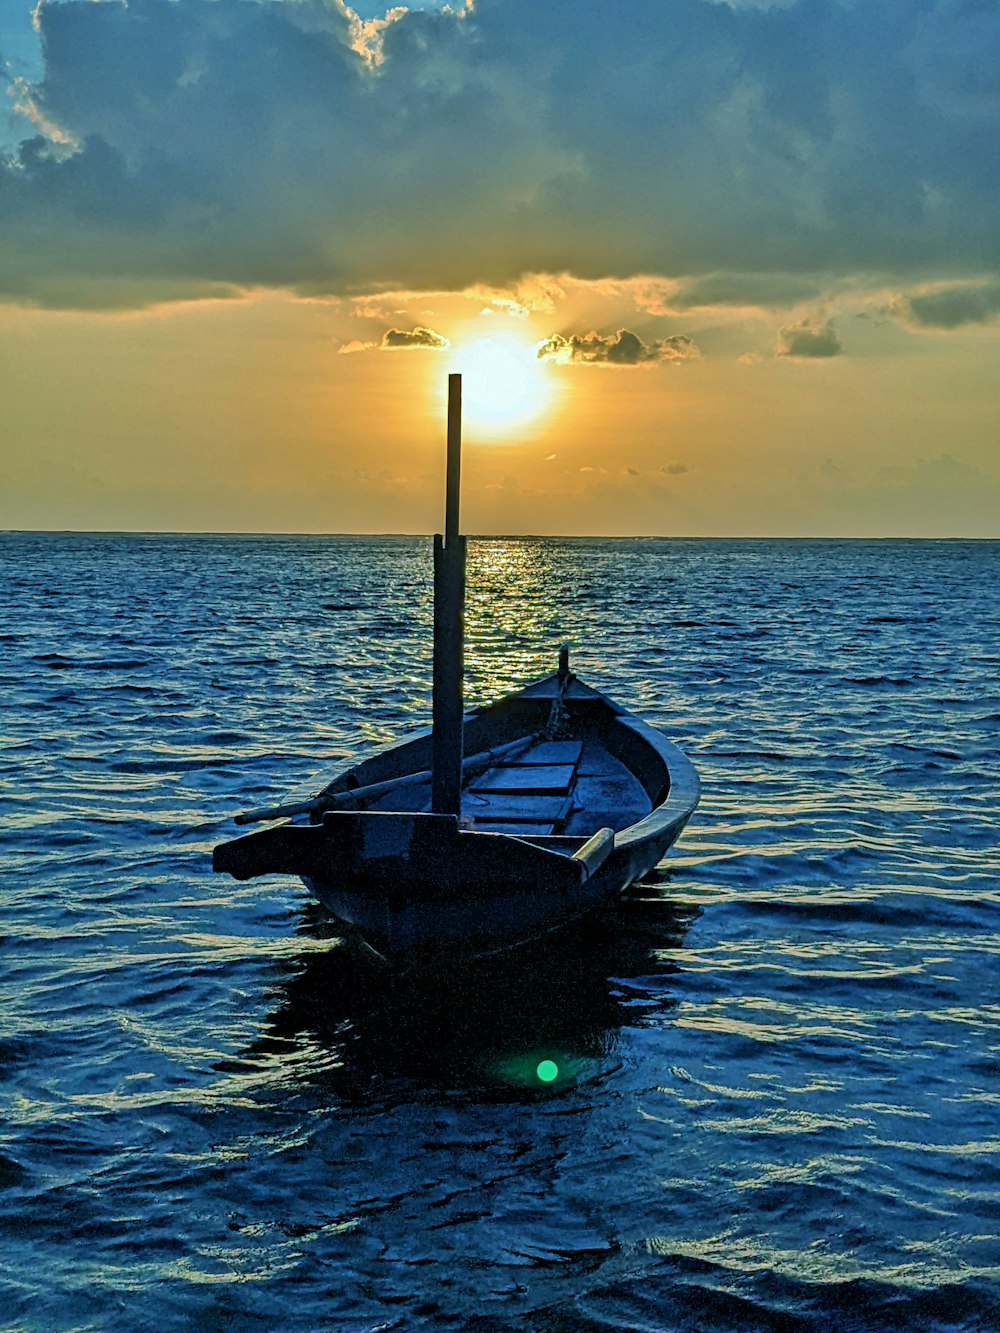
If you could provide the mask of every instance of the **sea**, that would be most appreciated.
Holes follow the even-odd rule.
[[[504,1330],[555,1331],[1000,1330],[1000,542],[958,541],[470,539],[466,700],[483,703],[553,669],[563,641],[577,673],[671,736],[694,761],[704,788],[698,811],[667,859],[608,915],[503,964],[400,981],[372,965],[292,878],[237,882],[211,872],[211,851],[238,811],[305,794],[373,749],[428,722],[430,702],[431,548],[428,538],[14,533],[1,536],[0,1324],[15,1330]]]

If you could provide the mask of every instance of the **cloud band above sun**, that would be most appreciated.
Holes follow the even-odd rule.
[[[477,283],[508,287],[527,273],[571,273],[587,279],[649,274],[725,283],[727,273],[761,284],[819,274],[829,283],[859,273],[912,282],[993,282],[1000,267],[1000,106],[994,73],[1000,61],[1000,9],[953,0],[801,0],[769,5],[749,0],[631,0],[626,9],[597,0],[488,0],[440,11],[397,10],[366,28],[340,0],[132,0],[125,4],[69,0],[37,9],[46,67],[38,83],[18,89],[25,140],[0,167],[0,298],[59,306],[128,306],[263,287],[339,295],[392,288],[459,290]],[[967,316],[944,300],[911,306],[912,323],[942,328]],[[987,299],[970,318],[994,318],[998,307]]]

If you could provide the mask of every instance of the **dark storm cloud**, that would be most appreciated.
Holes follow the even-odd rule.
[[[781,275],[864,273],[953,280],[995,272],[1000,264],[1000,9],[970,0],[798,0],[780,6],[700,0],[632,0],[626,7],[593,0],[480,0],[470,12],[408,12],[384,26],[382,50],[365,43],[337,0],[133,0],[125,4],[69,0],[38,11],[46,74],[23,100],[49,139],[32,139],[0,167],[0,294],[55,304],[129,304],[177,291],[265,285],[315,292],[505,284],[528,271],[598,276],[742,274],[742,287],[781,291]]]
[[[843,347],[832,321],[824,323],[804,321],[799,324],[781,329],[778,336],[777,355],[805,359],[834,357],[843,354]]]
[[[537,358],[567,362],[632,366],[652,362],[690,359],[700,355],[698,348],[687,335],[677,335],[647,345],[631,330],[619,329],[616,334],[604,336],[594,332],[584,335],[572,335],[552,334],[537,350]]]

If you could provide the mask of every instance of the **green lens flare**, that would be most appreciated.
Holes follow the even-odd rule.
[[[553,1081],[557,1078],[559,1071],[557,1064],[553,1060],[546,1059],[539,1063],[536,1070],[536,1074],[540,1081],[548,1083]]]

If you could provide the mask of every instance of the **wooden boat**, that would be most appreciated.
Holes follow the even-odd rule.
[[[214,851],[213,868],[242,880],[271,872],[298,875],[321,902],[385,959],[414,963],[451,951],[473,957],[521,944],[583,916],[619,895],[656,864],[683,830],[698,801],[699,781],[690,762],[671,740],[571,673],[565,647],[557,671],[488,706],[464,714],[461,697],[461,626],[464,585],[464,539],[457,534],[458,473],[455,398],[460,412],[460,383],[452,376],[449,412],[449,496],[446,535],[435,539],[435,635],[434,726],[372,755],[338,776],[309,801],[238,815],[238,823],[293,815],[293,820],[222,843]]]

